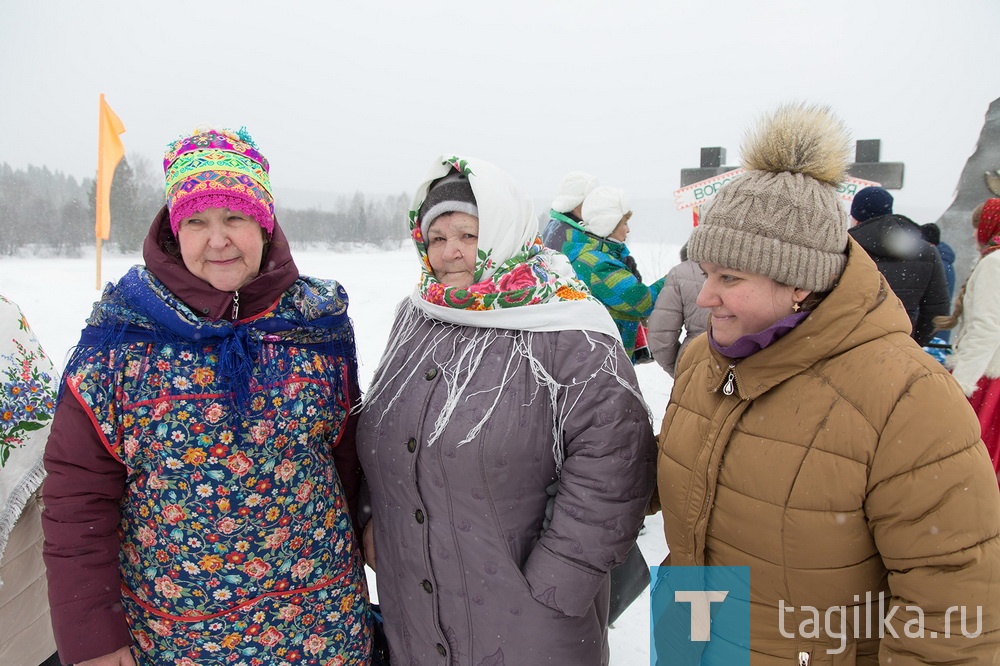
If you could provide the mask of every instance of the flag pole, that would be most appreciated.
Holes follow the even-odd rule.
[[[99,236],[96,240],[96,278],[95,289],[100,290],[101,288],[101,267],[102,245],[103,241]]]
[[[102,268],[101,264],[102,250],[102,237],[97,229],[100,227],[102,190],[104,155],[103,116],[105,101],[104,94],[101,93],[99,99],[99,120],[98,143],[98,168],[97,181],[95,185],[96,200],[95,205],[96,216],[95,223],[96,253],[96,272],[95,289],[99,291],[101,287]]]
[[[103,240],[110,239],[110,190],[115,170],[124,154],[124,149],[119,135],[126,130],[121,121],[107,104],[103,93],[101,93],[99,103],[98,162],[95,190],[96,199],[95,204],[96,270],[96,289],[101,290],[101,265]]]

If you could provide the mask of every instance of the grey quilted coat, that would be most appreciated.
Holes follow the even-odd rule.
[[[498,330],[472,375],[459,371],[436,350],[471,349],[470,340],[483,330],[422,318],[409,344],[413,347],[384,361],[377,376],[391,378],[365,407],[359,423],[358,446],[372,496],[378,592],[394,664],[447,664],[468,666],[597,665],[608,664],[607,625],[609,570],[624,559],[638,532],[653,485],[656,452],[647,410],[639,398],[634,371],[620,344],[605,335],[575,331],[536,333]],[[562,420],[564,459],[559,475],[553,444],[553,401],[529,367],[528,355],[560,384],[557,405],[573,405]],[[428,442],[453,381],[470,381],[437,440]],[[559,479],[551,525],[542,530],[548,487]],[[491,407],[495,409],[478,434],[460,445]],[[498,389],[505,372],[511,379]]]
[[[676,265],[667,273],[664,286],[660,292],[648,320],[648,347],[654,359],[670,376],[674,378],[677,359],[693,339],[707,330],[709,312],[695,303],[706,279],[697,262],[687,260]]]

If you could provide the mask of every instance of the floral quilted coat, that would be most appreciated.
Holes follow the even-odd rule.
[[[337,284],[301,277],[273,308],[254,319],[234,323],[199,320],[148,273],[138,267],[103,295],[66,373],[66,386],[88,411],[107,449],[126,466],[127,478],[121,512],[123,604],[142,664],[368,664],[370,629],[364,576],[347,507],[332,458],[349,411],[349,372],[354,372],[354,343],[346,313],[346,295]]]

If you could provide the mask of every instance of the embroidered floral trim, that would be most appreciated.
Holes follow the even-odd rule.
[[[6,464],[12,451],[23,446],[29,433],[42,428],[53,416],[55,405],[54,379],[52,374],[40,370],[38,365],[49,362],[38,343],[31,337],[28,341],[30,347],[17,340],[12,340],[15,350],[11,355],[0,355],[0,442],[0,469]],[[23,317],[19,324],[20,331],[29,332]]]

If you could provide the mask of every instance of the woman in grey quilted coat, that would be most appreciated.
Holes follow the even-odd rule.
[[[693,339],[705,331],[708,326],[709,310],[699,307],[696,301],[706,278],[704,273],[696,262],[687,260],[686,243],[681,249],[681,261],[667,273],[664,286],[657,298],[653,311],[648,319],[648,347],[654,359],[671,377],[675,376],[676,363],[682,352]]]
[[[623,560],[636,538],[652,488],[655,452],[650,421],[630,363],[606,309],[589,295],[564,256],[543,247],[529,200],[494,165],[470,158],[440,157],[415,196],[409,224],[422,269],[417,290],[399,305],[388,346],[367,395],[358,430],[359,452],[371,492],[373,516],[365,530],[367,558],[377,569],[377,586],[393,663],[486,666],[547,664],[602,665],[608,663],[607,622],[610,569]],[[550,493],[555,493],[551,521],[544,520]]]

